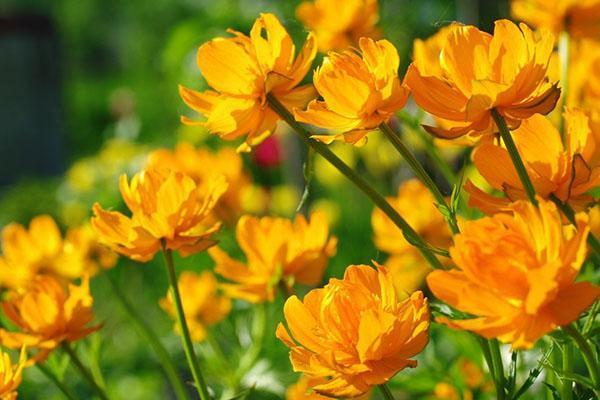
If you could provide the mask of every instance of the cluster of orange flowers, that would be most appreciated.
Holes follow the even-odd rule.
[[[230,37],[213,39],[198,48],[197,65],[211,89],[201,92],[180,86],[181,99],[203,119],[181,118],[185,124],[201,125],[224,140],[244,139],[237,151],[249,151],[274,133],[278,120],[309,124],[320,130],[304,139],[328,158],[326,145],[338,140],[355,145],[363,145],[372,131],[389,130],[398,113],[411,99],[436,122],[423,128],[434,136],[473,146],[471,161],[492,192],[468,180],[464,186],[470,205],[487,215],[469,221],[456,206],[440,204],[428,181],[413,179],[400,184],[397,196],[380,200],[389,206],[375,209],[371,217],[375,246],[389,256],[383,265],[348,265],[342,279],[323,280],[329,260],[336,254],[338,240],[330,231],[326,215],[318,212],[292,219],[244,214],[242,204],[243,192],[252,183],[237,153],[227,148],[215,153],[186,144],[153,152],[145,168],[130,179],[124,174],[118,183],[128,213],[106,210],[94,203],[91,225],[70,229],[63,238],[55,222],[48,215],[33,219],[28,229],[15,223],[3,229],[0,285],[10,290],[1,306],[15,329],[0,329],[1,345],[24,350],[16,365],[2,352],[0,397],[13,397],[24,367],[43,360],[56,348],[83,338],[101,327],[94,323],[89,278],[116,264],[116,253],[139,262],[148,262],[162,251],[171,277],[175,277],[172,253],[185,257],[207,251],[224,283],[211,272],[183,271],[159,304],[176,322],[202,400],[208,395],[188,341],[203,341],[210,333],[208,327],[225,319],[237,299],[251,303],[273,302],[280,293],[286,300],[276,335],[288,349],[293,370],[303,375],[287,393],[287,399],[368,398],[373,387],[387,384],[397,372],[417,366],[416,356],[427,346],[432,313],[421,287],[426,283],[433,297],[455,310],[451,315],[435,315],[436,323],[507,343],[514,349],[531,349],[544,335],[574,322],[600,295],[600,286],[578,278],[594,249],[600,175],[600,77],[594,76],[589,85],[572,85],[578,93],[566,95],[551,65],[558,34],[570,35],[575,46],[593,46],[600,27],[600,1],[513,1],[514,16],[536,27],[498,20],[492,34],[453,22],[429,39],[415,41],[413,59],[404,77],[397,75],[401,60],[393,43],[380,38],[376,0],[317,0],[300,4],[297,15],[311,31],[298,53],[288,32],[273,14],[260,14],[248,35],[233,30]],[[469,361],[463,364],[468,388],[461,396],[453,386],[441,381],[433,394],[439,398],[468,398],[471,389],[489,387],[481,369]],[[236,240],[246,259],[241,262],[216,245],[220,228],[235,225]],[[301,84],[311,68],[318,50],[329,51],[313,75],[313,84]],[[311,288],[301,300],[295,293],[298,283]],[[600,55],[585,64],[593,71],[600,70]],[[537,198],[530,198],[523,174],[530,179]],[[559,124],[545,116],[557,109]],[[584,63],[571,56],[579,74]]]

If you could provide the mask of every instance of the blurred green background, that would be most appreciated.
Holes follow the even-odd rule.
[[[36,214],[51,213],[64,227],[87,219],[92,202],[99,201],[106,206],[118,206],[117,177],[122,171],[131,173],[141,166],[148,150],[161,146],[171,147],[181,139],[213,146],[218,142],[198,130],[181,126],[179,116],[187,111],[177,92],[178,83],[197,89],[206,87],[195,65],[196,47],[210,38],[226,34],[226,28],[247,32],[259,12],[277,13],[299,45],[307,33],[293,14],[300,1],[210,0],[130,0],[126,1],[74,0],[6,0],[0,3],[0,177],[0,226],[13,221],[26,223]],[[117,399],[168,399],[173,395],[149,346],[138,337],[102,277],[92,282],[98,318],[106,324],[101,332],[78,346]],[[508,1],[464,0],[380,0],[381,27],[400,52],[403,69],[407,67],[413,39],[424,38],[451,21],[469,22],[489,31],[495,19],[508,16]],[[324,199],[338,206],[334,232],[340,239],[337,256],[333,260],[327,276],[339,276],[346,265],[382,260],[371,241],[370,214],[373,206],[361,194],[336,177],[313,181],[308,203]],[[110,274],[118,281],[139,312],[152,325],[180,365],[183,374],[187,371],[178,338],[171,331],[171,322],[156,303],[164,295],[167,281],[159,257],[156,261],[143,266],[124,260]],[[452,367],[459,356],[478,358],[469,336],[446,332],[427,349],[423,359],[425,366],[396,378],[395,385],[406,393],[406,398],[426,398],[435,383],[456,372]],[[258,386],[251,399],[280,399],[285,387],[296,379],[289,366],[286,349],[273,336],[275,324],[281,319],[281,303],[267,305],[268,326],[259,359],[243,382],[242,387]],[[209,360],[205,364],[217,390],[224,371],[235,368],[251,343],[253,310],[238,302],[231,317],[214,329],[230,364],[223,366]],[[288,151],[281,166],[267,170],[259,169],[251,156],[243,155],[255,181],[266,186],[290,185],[293,189],[281,198],[291,204],[273,212],[285,215],[293,213],[303,188],[301,156]],[[357,150],[344,155],[354,160],[355,168],[378,183],[385,194],[395,193],[398,183],[409,173],[396,163],[375,166]],[[27,371],[21,393],[24,399],[55,399],[62,398],[43,376],[33,370]],[[92,396],[60,357],[56,356],[49,361],[55,370],[63,373],[68,384],[76,387],[82,399]],[[198,270],[212,267],[209,257],[200,255],[177,261],[178,268]],[[230,228],[221,233],[222,246],[233,252],[237,251]],[[210,360],[211,350],[202,344],[203,352]],[[438,338],[437,327],[432,334]]]

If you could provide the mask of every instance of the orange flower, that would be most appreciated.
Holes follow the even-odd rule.
[[[7,300],[2,303],[5,315],[19,330],[14,332],[4,329],[0,329],[0,341],[5,346],[11,348],[31,347],[39,349],[34,359],[39,360],[45,359],[50,352],[64,342],[71,342],[84,338],[101,327],[87,325],[95,318],[92,309],[93,299],[89,291],[89,279],[85,276],[80,286],[69,285],[68,294],[61,284],[55,279],[49,276],[38,276],[23,293],[12,292]]]
[[[28,285],[36,275],[41,274],[50,275],[63,280],[75,279],[87,274],[95,273],[99,268],[111,268],[116,262],[116,255],[106,249],[100,247],[93,232],[86,226],[74,227],[68,230],[64,240],[55,221],[49,215],[40,215],[31,220],[28,229],[20,224],[13,223],[6,226],[2,231],[2,256],[0,256],[0,286],[13,289],[19,289]]]
[[[419,288],[424,281],[425,276],[432,270],[429,265],[416,248],[405,239],[401,231],[380,209],[376,208],[372,212],[371,222],[374,234],[374,243],[378,249],[391,255],[385,264],[393,278],[397,291],[410,293]],[[452,241],[452,235],[443,217],[434,205],[436,201],[428,189],[418,179],[410,179],[399,187],[397,196],[387,198],[388,201],[427,242],[437,247],[448,248]]]
[[[289,387],[286,392],[286,400],[331,400],[331,397],[322,396],[311,389],[312,387],[327,383],[327,379],[320,377],[313,377],[306,375],[302,375],[297,382]],[[354,400],[367,400],[371,397],[370,392],[356,398]]]
[[[315,135],[314,138],[327,143],[341,139],[351,143],[364,143],[366,134],[388,120],[405,105],[408,97],[408,90],[402,86],[398,76],[399,58],[396,48],[387,40],[374,41],[368,38],[361,38],[359,44],[361,55],[349,50],[342,53],[330,53],[324,60],[322,65],[315,71],[313,79],[316,89],[325,101],[312,100],[305,111],[295,110],[296,120],[342,133],[334,135]]]
[[[290,109],[304,106],[315,94],[312,85],[298,86],[309,70],[316,53],[316,41],[314,35],[309,34],[305,45],[294,60],[295,47],[289,34],[274,14],[262,14],[255,22],[249,36],[230,30],[234,37],[228,38],[216,38],[202,45],[198,51],[197,64],[208,85],[214,89],[203,92],[199,92],[180,86],[180,96],[189,107],[206,117],[205,121],[197,122],[182,116],[182,121],[187,124],[204,126],[211,132],[226,140],[233,140],[246,135],[245,142],[237,150],[242,151],[249,151],[251,146],[257,145],[273,132],[279,117],[266,103],[266,95],[270,93]]]
[[[216,272],[235,283],[221,285],[230,297],[242,299],[255,303],[266,301],[273,301],[278,284],[282,283],[290,288],[295,282],[308,285],[315,285],[320,282],[328,260],[336,253],[337,239],[329,235],[329,229],[324,214],[314,212],[308,221],[300,214],[293,222],[287,219],[268,217],[258,218],[244,215],[238,222],[236,229],[237,240],[247,259],[247,264],[232,259],[224,251],[217,247],[210,249],[209,254],[216,263]]]
[[[516,202],[510,215],[503,213],[464,223],[462,233],[455,236],[455,243],[449,253],[459,269],[450,271],[433,271],[426,279],[434,295],[451,306],[475,317],[468,319],[456,320],[440,317],[438,321],[456,329],[469,330],[488,338],[497,338],[501,341],[512,345],[513,349],[531,348],[538,339],[558,327],[572,323],[600,294],[600,288],[588,282],[574,282],[586,256],[586,239],[589,231],[584,214],[577,214],[577,227],[562,225],[561,216],[554,204],[540,199],[539,209],[527,201]]]
[[[326,382],[312,387],[317,393],[334,397],[354,397],[364,394],[372,387],[386,382],[398,372],[408,367],[415,367],[418,362],[410,359],[423,350],[428,341],[429,313],[427,301],[419,291],[402,301],[395,290],[390,276],[384,267],[372,268],[366,265],[348,266],[342,280],[332,278],[324,288],[311,290],[302,302],[294,295],[286,301],[284,308],[285,319],[294,341],[284,326],[280,323],[277,329],[277,337],[291,349],[290,358],[295,371],[309,374],[313,376],[327,378]]]
[[[133,217],[127,217],[120,212],[106,211],[97,203],[93,206],[94,216],[91,221],[101,241],[115,251],[134,260],[144,262],[151,260],[164,242],[167,249],[178,250],[183,257],[199,252],[215,244],[211,237],[220,227],[220,222],[207,227],[205,223],[220,197],[228,188],[223,176],[213,176],[210,181],[202,186],[197,186],[193,179],[180,172],[174,171],[158,171],[150,169],[136,174],[129,183],[125,174],[120,178],[120,189],[123,198]]]
[[[190,143],[180,142],[173,151],[166,149],[159,149],[150,153],[148,160],[148,168],[159,169],[169,169],[183,172],[194,180],[198,186],[209,184],[213,175],[222,173],[228,184],[227,189],[215,207],[214,212],[216,219],[225,221],[229,223],[235,223],[243,211],[242,199],[246,192],[252,190],[252,181],[250,176],[244,169],[242,157],[233,148],[223,147],[216,151],[212,151],[205,147],[197,149]]]
[[[22,371],[27,366],[26,353],[23,347],[18,361],[15,365],[11,360],[9,354],[1,350],[0,351],[0,399],[5,400],[17,400],[17,389],[20,385],[22,380]]]
[[[378,0],[315,0],[302,2],[296,9],[297,18],[310,30],[315,32],[319,50],[325,52],[331,50],[343,50],[357,44],[361,37],[379,38],[381,32],[375,26],[379,19]]]
[[[207,333],[207,326],[215,324],[225,318],[229,313],[231,309],[231,299],[217,294],[217,281],[214,275],[208,271],[198,274],[188,271],[183,271],[178,278],[178,286],[180,293],[185,316],[189,329],[192,340],[199,342],[205,340]],[[160,305],[173,319],[176,316],[174,303],[173,302],[171,292],[168,292],[167,296],[160,300]],[[179,333],[179,329],[176,323],[175,328]]]
[[[559,132],[545,116],[536,115],[525,121],[512,134],[515,142],[537,194],[544,198],[554,195],[562,201],[570,203],[576,210],[584,210],[594,199],[587,191],[600,185],[600,160],[593,160],[599,145],[595,143],[595,138],[589,127],[588,120],[584,113],[578,110],[569,110],[565,113],[567,145],[563,145]],[[490,195],[477,188],[471,181],[467,181],[465,189],[470,195],[469,205],[479,208],[487,214],[492,214],[507,209],[512,201],[528,198],[527,197],[507,150],[500,145],[489,141],[478,146],[473,154],[473,161],[479,172],[493,188],[504,192],[508,198],[501,198]]]
[[[532,32],[524,23],[518,26],[507,20],[496,21],[493,37],[473,26],[452,25],[438,59],[424,58],[423,52],[416,52],[414,61],[408,70],[405,82],[412,92],[416,103],[426,111],[435,116],[452,122],[454,126],[445,129],[426,126],[427,131],[443,138],[452,139],[468,134],[482,135],[498,132],[491,115],[491,110],[495,109],[504,118],[511,129],[517,128],[521,121],[536,113],[546,114],[553,110],[561,93],[556,84],[551,84],[547,77],[547,67],[553,47],[553,37],[548,31],[541,31],[537,40]],[[432,59],[436,64],[426,66]]]
[[[511,0],[511,12],[514,17],[527,23],[537,28],[543,28],[548,29],[556,33],[566,30],[572,35],[576,37],[596,37],[600,36],[600,0]]]

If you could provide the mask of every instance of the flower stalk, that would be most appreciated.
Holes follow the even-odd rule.
[[[385,400],[395,400],[395,399],[391,391],[387,385],[387,384],[383,383],[385,384],[378,385],[378,387],[383,396]]]
[[[323,157],[356,186],[400,228],[408,242],[415,245],[428,262],[433,269],[445,269],[437,258],[429,245],[424,240],[406,221],[376,190],[357,174],[340,159],[325,145],[310,138],[310,134],[296,121],[291,113],[273,96],[269,94],[266,99],[269,105],[298,135],[307,145],[311,147]]]
[[[503,400],[506,398],[505,391],[505,379],[503,363],[499,344],[497,340],[490,340],[489,343],[491,355],[492,362],[494,371],[494,377],[498,400]]]
[[[61,346],[63,350],[67,353],[70,359],[76,367],[81,376],[87,381],[99,397],[103,400],[109,400],[108,396],[104,390],[96,381],[93,377],[89,370],[85,367],[72,347],[67,342],[63,342]]]
[[[164,241],[161,241],[162,249],[168,275],[170,288],[175,305],[178,324],[180,331],[185,354],[193,376],[196,388],[201,400],[210,400],[210,396],[197,359],[187,324],[177,282],[173,259],[171,250],[166,248]]]
[[[78,400],[75,396],[57,376],[47,367],[44,364],[38,363],[35,364],[39,371],[53,383],[68,400]]]
[[[581,334],[574,325],[569,325],[562,327],[563,331],[570,336],[575,342],[581,353],[588,370],[596,395],[600,395],[600,369],[595,352],[586,339]]]

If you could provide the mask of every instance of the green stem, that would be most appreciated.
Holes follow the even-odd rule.
[[[104,390],[98,384],[93,377],[89,371],[83,364],[73,349],[68,342],[63,342],[61,346],[63,350],[67,353],[71,360],[78,370],[81,375],[90,385],[94,390],[99,397],[103,400],[107,400],[109,399],[107,395]]]
[[[210,398],[206,384],[202,375],[199,363],[197,358],[195,352],[185,317],[182,303],[177,282],[177,279],[171,250],[167,248],[163,240],[161,243],[169,281],[171,295],[175,304],[177,320],[180,330],[184,351],[194,379],[195,385],[201,400],[209,400]]]
[[[531,203],[537,206],[538,204],[535,194],[535,189],[522,160],[504,118],[493,108],[491,112],[493,118],[499,130],[502,139],[508,152],[525,191]]]
[[[573,346],[569,343],[562,345],[562,370],[568,373],[573,373]],[[562,400],[572,400],[572,396],[573,392],[572,387],[572,382],[568,380],[564,380],[561,385],[561,396]]]
[[[135,310],[133,306],[114,280],[110,276],[108,272],[102,273],[110,285],[115,296],[138,332],[151,346],[159,360],[165,373],[171,384],[176,396],[180,400],[188,400],[188,394],[184,383],[171,357],[149,325],[144,321],[139,312]]]
[[[395,400],[393,395],[386,383],[378,385],[378,387],[382,394],[385,400]]]
[[[73,393],[71,393],[70,389],[66,387],[66,385],[61,382],[57,376],[53,373],[43,364],[37,362],[36,366],[49,380],[53,382],[53,383],[67,399],[72,400],[78,400]]]
[[[576,225],[575,215],[574,211],[568,203],[563,202],[553,194],[551,194],[550,198],[573,225]],[[600,243],[593,233],[589,232],[587,239],[588,244],[593,250],[596,254],[600,254]]]
[[[431,135],[424,131],[418,118],[412,116],[403,110],[401,110],[398,114],[399,119],[414,131],[422,142],[426,152],[431,161],[432,161],[451,187],[458,184],[459,180],[449,163],[445,160],[435,146]]]
[[[490,349],[492,361],[494,368],[497,393],[497,400],[504,400],[506,396],[505,395],[505,385],[506,387],[505,379],[503,363],[500,351],[500,348],[497,340],[490,340]]]
[[[379,208],[386,214],[403,233],[406,240],[417,248],[428,262],[433,269],[444,269],[444,267],[435,255],[430,246],[425,241],[387,201],[365,180],[357,174],[331,151],[326,145],[310,138],[310,134],[305,130],[303,126],[296,121],[291,113],[273,96],[270,93],[267,97],[268,103],[272,110],[276,112],[298,135],[306,144],[311,147],[322,156],[366,195]]]
[[[595,352],[587,341],[573,325],[568,325],[563,327],[562,326],[563,331],[572,337],[580,351],[586,365],[596,392],[600,391],[600,371],[598,361]]]
[[[446,207],[447,211],[451,211],[451,209],[448,205],[445,198],[435,183],[419,162],[403,143],[398,134],[388,124],[384,122],[379,127],[384,134],[404,159],[415,174],[429,190],[435,198],[438,205]],[[449,225],[453,234],[455,234],[459,232],[455,214],[451,212],[448,221]]]
[[[568,93],[569,87],[568,83],[569,71],[569,55],[570,39],[568,31],[561,32],[559,36],[558,51],[560,63],[560,74],[561,96],[562,96],[560,108],[560,125],[559,130],[562,142],[565,143],[566,138],[565,125],[563,114],[565,108],[568,104]]]

